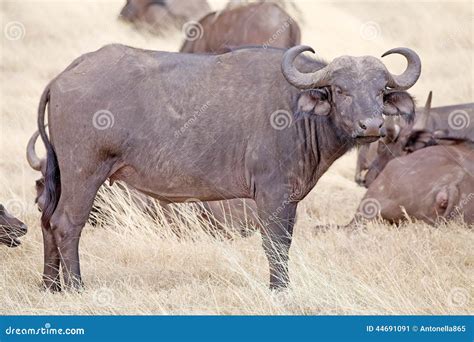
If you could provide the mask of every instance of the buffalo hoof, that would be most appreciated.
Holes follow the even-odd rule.
[[[53,293],[61,292],[62,290],[62,288],[60,282],[57,282],[51,281],[49,282],[43,282],[42,285],[42,289],[45,291]]]

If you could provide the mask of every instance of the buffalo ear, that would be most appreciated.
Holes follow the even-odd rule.
[[[402,91],[394,91],[387,93],[384,97],[384,108],[383,112],[387,115],[399,115],[403,116],[408,123],[413,122],[415,114],[415,106],[413,98],[406,92]]]
[[[315,89],[313,90],[305,91],[299,96],[297,104],[297,115],[320,115],[324,116],[330,114],[331,106],[329,102],[328,97],[326,90]]]

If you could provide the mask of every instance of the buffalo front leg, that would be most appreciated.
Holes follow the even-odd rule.
[[[292,240],[293,228],[295,221],[297,203],[288,201],[284,199],[278,201],[261,198],[257,200],[258,213],[262,222],[261,229],[262,241],[264,250],[269,263],[270,275],[270,288],[276,290],[286,288],[289,284],[288,264],[289,260],[289,251]]]
[[[56,292],[61,290],[60,275],[59,273],[60,269],[60,262],[59,251],[51,229],[42,227],[44,250],[44,263],[43,284],[46,289]]]

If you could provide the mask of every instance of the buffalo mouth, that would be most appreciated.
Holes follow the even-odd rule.
[[[376,141],[383,136],[379,135],[369,135],[367,136],[357,136],[355,139],[358,144],[364,144],[371,143]]]
[[[18,247],[20,244],[21,246],[21,242],[18,238],[26,234],[26,230],[22,230],[21,228],[12,228],[11,226],[7,227],[3,226],[0,226],[0,245],[2,244],[7,246],[10,247]]]
[[[2,236],[1,238],[0,236],[0,244],[2,244],[12,248],[17,247],[20,245],[21,245],[21,241],[16,237],[12,237],[8,236],[6,237]]]

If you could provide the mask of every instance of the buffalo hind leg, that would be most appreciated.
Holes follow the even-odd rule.
[[[65,289],[77,288],[82,288],[79,257],[79,242],[82,230],[88,218],[90,212],[97,192],[99,188],[108,176],[108,172],[101,169],[89,176],[81,172],[61,172],[61,194],[57,208],[51,218],[51,229],[54,235],[54,239],[57,244],[63,274]]]
[[[61,291],[60,274],[60,261],[59,252],[52,230],[43,227],[42,229],[44,250],[44,261],[43,284],[46,289],[55,292]]]
[[[261,228],[262,242],[265,253],[269,263],[270,275],[270,289],[275,290],[285,289],[289,284],[288,264],[289,260],[289,251],[292,240],[293,228],[295,221],[297,203],[289,202],[286,200],[275,200],[267,198],[257,198],[258,213],[262,222]]]

